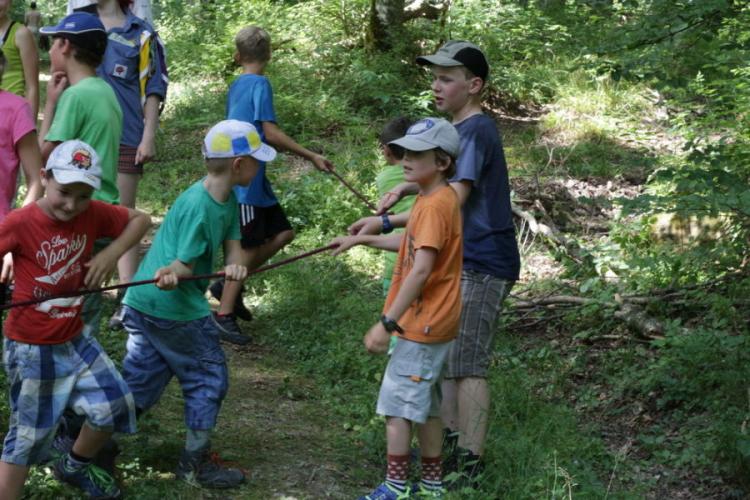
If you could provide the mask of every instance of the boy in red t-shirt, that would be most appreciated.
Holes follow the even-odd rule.
[[[11,412],[0,461],[0,499],[14,499],[20,497],[30,465],[43,462],[64,410],[68,408],[86,417],[86,422],[70,453],[62,455],[51,465],[57,478],[82,489],[89,497],[116,498],[120,492],[111,476],[90,462],[114,432],[135,433],[135,412],[132,394],[122,377],[97,341],[86,333],[80,316],[83,299],[78,297],[54,298],[29,306],[12,308],[4,326],[4,363],[9,386]],[[76,140],[63,142],[52,153],[42,174],[47,195],[34,203],[10,213],[0,225],[0,255],[10,252],[14,258],[16,286],[13,299],[20,302],[98,286],[113,272],[120,256],[139,241],[150,225],[150,217],[140,212],[91,200],[92,193],[101,186],[101,169],[96,152],[86,143]],[[112,243],[92,257],[93,241],[103,237],[113,238]]]
[[[394,500],[414,494],[430,497],[439,497],[443,494],[441,454],[442,442],[442,424],[439,416],[440,404],[436,390],[443,364],[451,344],[457,333],[461,309],[460,284],[462,257],[461,215],[457,195],[446,183],[455,171],[455,160],[459,152],[459,136],[454,127],[444,119],[426,118],[411,126],[405,136],[388,144],[404,147],[403,165],[405,180],[419,184],[419,191],[404,234],[347,236],[333,239],[339,246],[333,253],[337,254],[359,244],[398,252],[390,289],[380,321],[367,332],[364,341],[369,352],[386,353],[391,335],[397,334],[399,340],[390,358],[381,387],[376,412],[386,417],[387,435],[387,470],[385,482],[359,500]],[[421,450],[422,480],[409,491],[407,485],[412,422],[417,424]]]

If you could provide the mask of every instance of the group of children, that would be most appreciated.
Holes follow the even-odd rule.
[[[297,144],[276,124],[270,84],[263,73],[270,58],[270,36],[258,27],[243,28],[236,37],[236,59],[243,71],[228,91],[227,119],[213,126],[202,141],[207,175],[184,191],[171,206],[133,280],[155,279],[154,284],[129,288],[123,299],[122,322],[129,336],[121,374],[82,320],[83,298],[56,298],[61,292],[101,286],[124,253],[135,246],[150,226],[148,215],[116,204],[117,187],[113,180],[123,118],[111,89],[94,75],[107,43],[106,31],[96,16],[78,12],[41,31],[51,37],[50,59],[52,72],[41,134],[41,154],[26,143],[36,140],[33,122],[24,108],[0,91],[0,107],[8,100],[19,119],[0,123],[0,135],[13,138],[0,146],[22,160],[30,187],[24,207],[10,213],[0,224],[0,255],[12,254],[15,277],[14,301],[39,300],[33,307],[12,308],[5,323],[4,359],[12,409],[0,463],[0,498],[20,498],[29,466],[50,460],[55,476],[95,498],[118,498],[121,492],[111,475],[92,463],[116,433],[135,433],[137,417],[156,404],[173,375],[179,381],[184,399],[186,442],[177,466],[177,477],[205,487],[228,488],[244,482],[244,473],[209,460],[210,439],[228,384],[227,364],[219,340],[247,343],[234,318],[242,312],[242,280],[295,236],[265,176],[265,164],[276,157],[274,146],[308,159],[322,172],[334,168],[328,159]],[[490,398],[486,383],[495,323],[502,301],[517,278],[519,265],[511,216],[507,170],[497,128],[479,106],[489,69],[483,52],[468,42],[448,42],[436,54],[417,59],[432,70],[435,107],[451,117],[392,121],[379,137],[387,163],[401,166],[378,179],[383,215],[365,218],[350,226],[350,235],[334,239],[336,255],[358,244],[397,252],[382,315],[364,337],[368,352],[392,352],[378,397],[377,412],[387,418],[387,478],[364,500],[443,496],[443,451],[454,468],[473,480],[480,474]],[[212,314],[204,295],[209,282],[192,277],[213,272],[221,249],[225,260],[224,279],[210,291],[222,300],[218,314]],[[422,479],[411,487],[408,483],[412,423],[418,424]],[[85,417],[84,424],[65,440],[55,436],[66,409]],[[407,195],[417,195],[404,204],[392,206]]]

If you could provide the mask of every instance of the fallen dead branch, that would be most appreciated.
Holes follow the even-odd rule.
[[[681,288],[674,287],[658,289],[645,293],[626,295],[615,294],[612,300],[605,300],[562,293],[558,290],[546,296],[528,298],[515,294],[511,294],[511,306],[504,311],[505,315],[514,315],[518,318],[513,322],[513,328],[534,326],[545,321],[551,321],[562,316],[561,311],[569,311],[578,307],[593,306],[609,312],[612,318],[622,321],[637,338],[649,341],[664,338],[666,327],[664,323],[646,312],[645,307],[655,302],[666,302],[672,307],[688,308],[694,309],[702,295],[694,292],[715,292],[737,280],[746,279],[750,275],[746,267],[737,271],[702,283],[687,285]],[[744,307],[749,303],[745,297],[739,297],[732,303],[737,307]],[[530,324],[524,321],[531,316],[535,317]],[[603,334],[596,338],[607,338]]]

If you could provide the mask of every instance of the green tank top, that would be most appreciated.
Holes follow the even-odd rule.
[[[0,89],[13,93],[20,96],[25,96],[25,83],[20,52],[15,42],[16,32],[20,24],[12,22],[5,42],[1,47],[5,56],[7,61],[4,73],[0,85]]]

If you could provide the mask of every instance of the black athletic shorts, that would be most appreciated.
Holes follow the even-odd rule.
[[[253,248],[262,245],[275,236],[280,233],[287,230],[293,230],[280,204],[276,204],[268,207],[260,207],[251,205],[239,204],[240,214],[241,244],[243,248]]]

